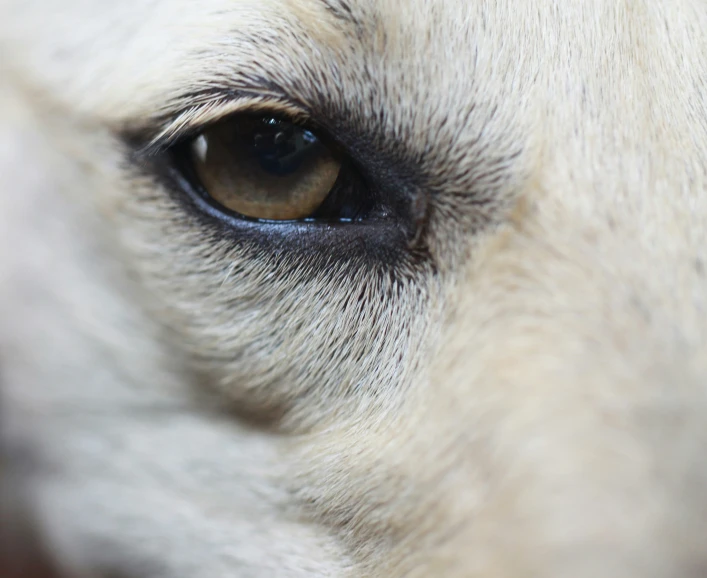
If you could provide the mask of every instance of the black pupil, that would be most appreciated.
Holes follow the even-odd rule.
[[[277,176],[287,176],[299,170],[306,161],[321,152],[322,146],[318,138],[309,131],[292,123],[274,118],[262,118],[252,125],[252,130],[243,135],[245,142],[243,144],[252,151],[253,156],[263,170],[270,174]]]

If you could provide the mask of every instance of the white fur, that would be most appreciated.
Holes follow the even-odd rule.
[[[6,437],[27,461],[25,489],[55,551],[74,569],[172,577],[269,576],[697,577],[707,575],[707,388],[707,33],[707,4],[697,0],[496,1],[349,0],[350,18],[338,18],[319,0],[127,0],[123,2],[4,0],[0,4],[0,183],[0,352]],[[340,112],[368,139],[383,139],[418,159],[430,205],[425,237],[430,262],[397,275],[378,275],[364,262],[351,269],[313,257],[255,252],[206,232],[156,180],[139,172],[121,135],[155,124],[167,135],[185,124],[215,119],[249,104],[291,109],[291,101]],[[217,85],[249,90],[250,103],[209,98],[204,91]],[[250,84],[259,76],[272,84],[254,93]]]

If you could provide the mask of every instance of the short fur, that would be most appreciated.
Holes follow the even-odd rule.
[[[4,438],[15,453],[23,490],[54,552],[74,571],[152,578],[363,576],[686,578],[707,576],[707,3],[701,0],[505,0],[123,0],[1,0],[0,5],[0,352]],[[315,116],[362,158],[384,171],[416,210],[416,250],[357,228],[343,245],[305,229],[271,229],[267,243],[240,238],[231,228],[202,217],[160,179],[140,151],[152,138],[263,103]]]

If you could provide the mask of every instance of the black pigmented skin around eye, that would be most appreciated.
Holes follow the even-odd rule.
[[[166,148],[156,149],[152,137],[154,129],[124,134],[125,140],[135,152],[132,156],[133,164],[140,172],[157,180],[176,203],[187,227],[200,229],[203,234],[221,243],[231,243],[239,249],[259,253],[289,255],[296,262],[304,258],[310,267],[330,267],[337,263],[345,269],[362,267],[405,275],[425,262],[433,265],[424,243],[413,247],[410,243],[415,234],[415,221],[410,217],[409,202],[411,181],[400,182],[395,176],[396,161],[388,160],[360,135],[350,135],[344,130],[338,138],[331,138],[328,131],[315,130],[307,126],[271,115],[241,114],[233,114],[216,123],[188,131]],[[305,145],[311,134],[330,149],[341,162],[337,179],[321,204],[305,218],[290,220],[272,220],[250,217],[228,209],[213,199],[205,188],[194,166],[194,143],[204,132],[226,121],[236,122],[241,121],[267,123],[274,118],[282,125],[288,122],[299,131]],[[259,149],[252,134],[251,162],[266,170],[278,169],[286,173],[295,169],[303,159],[297,155],[290,158],[275,146],[274,134],[271,142],[261,141],[265,146]],[[277,161],[279,166],[268,165]]]

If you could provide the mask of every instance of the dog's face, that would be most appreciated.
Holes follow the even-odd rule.
[[[707,575],[707,37],[707,4],[696,0],[615,2],[358,0],[129,0],[122,2],[3,0],[0,21],[2,60],[0,156],[0,347],[6,440],[20,447],[22,487],[54,550],[68,567],[122,576],[207,577],[225,576],[694,577]]]

